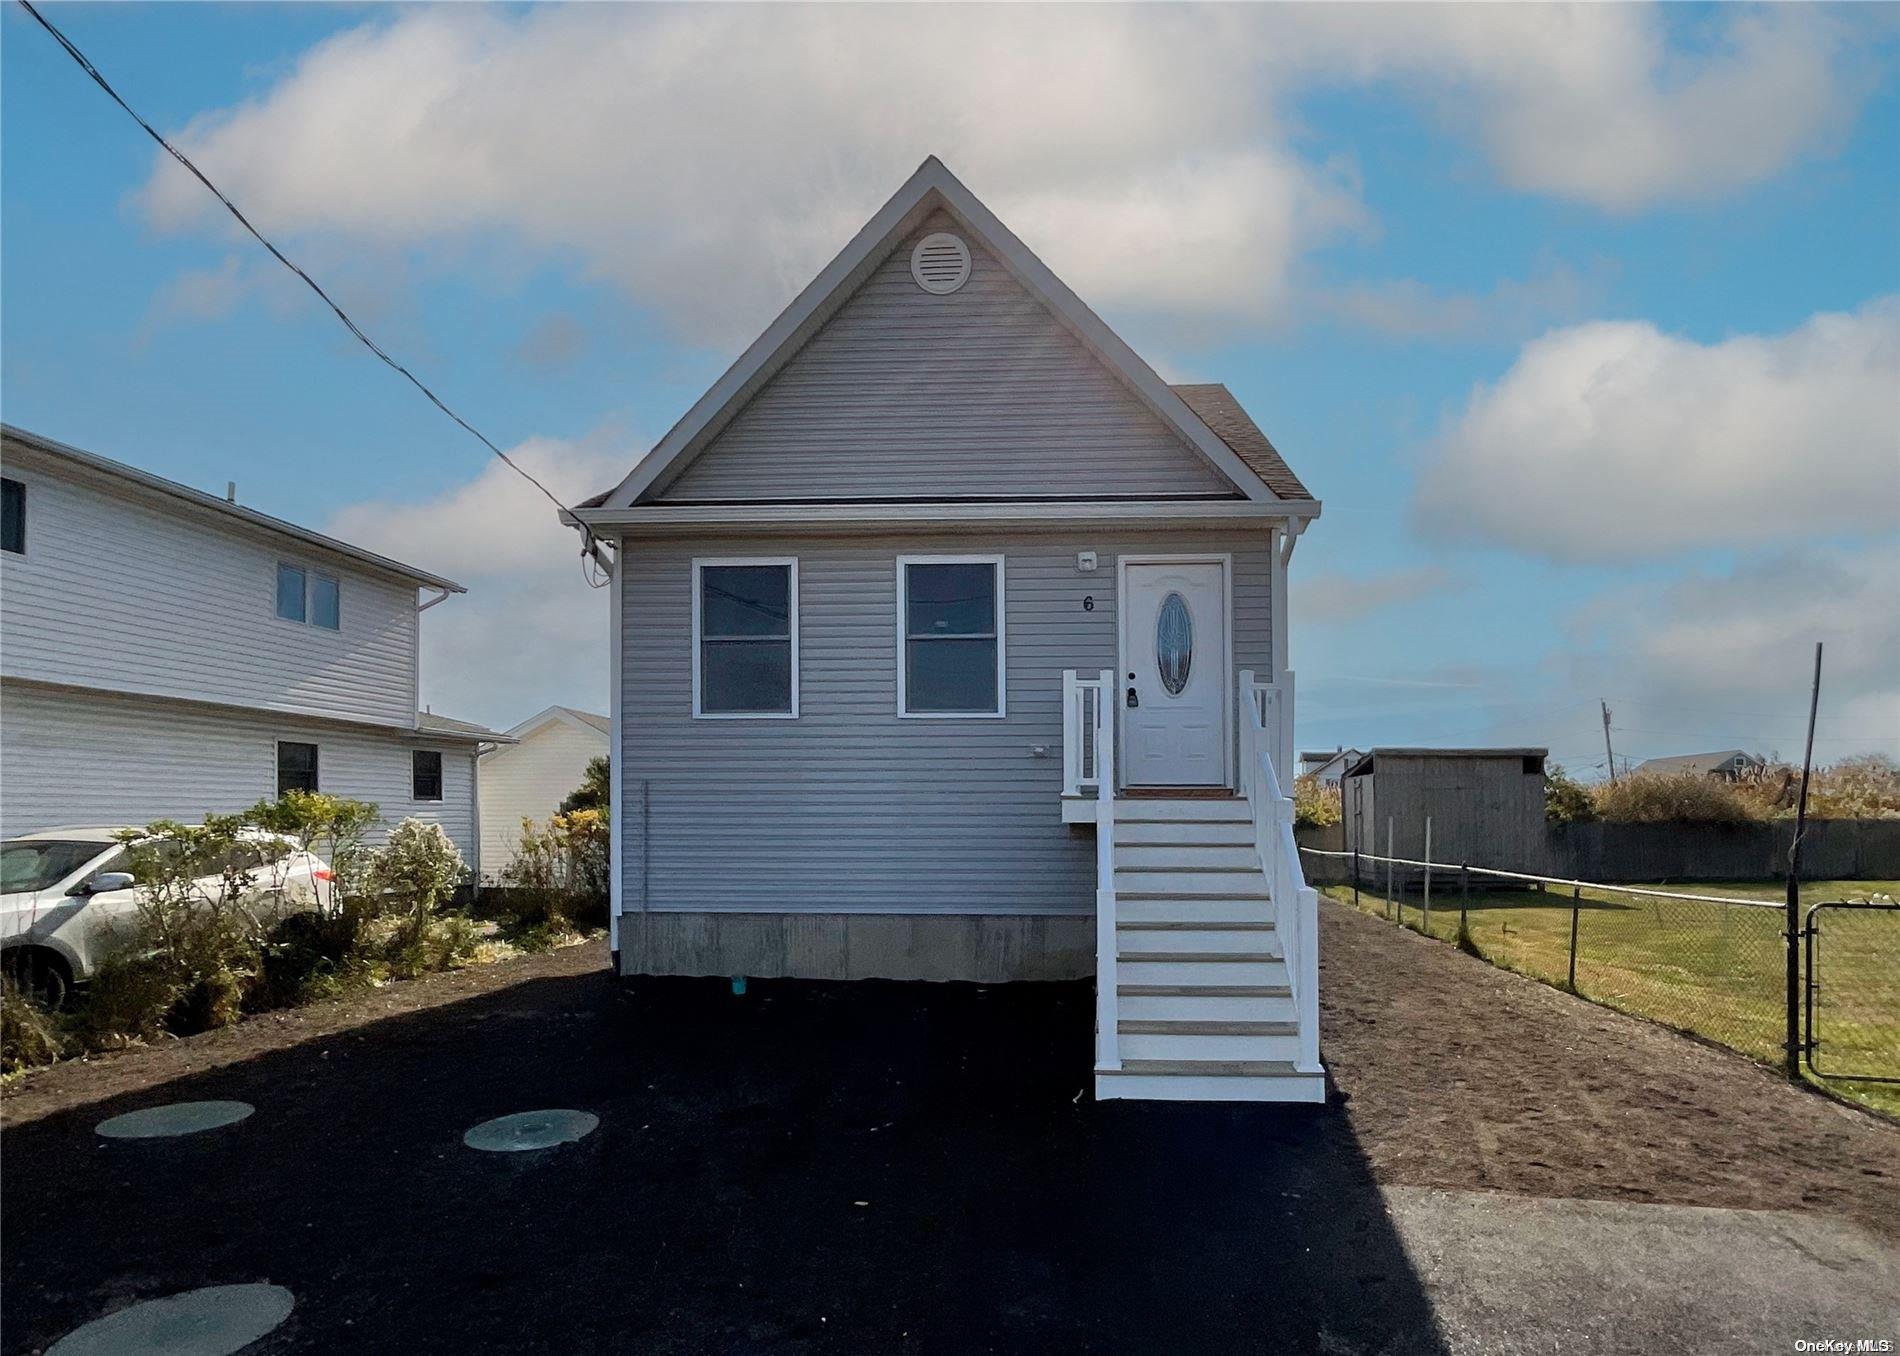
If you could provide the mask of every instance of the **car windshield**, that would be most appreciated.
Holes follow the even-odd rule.
[[[0,845],[0,893],[32,892],[48,888],[77,871],[87,863],[108,850],[113,845],[96,841],[50,840],[11,840]]]

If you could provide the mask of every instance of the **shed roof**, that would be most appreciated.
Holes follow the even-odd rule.
[[[1464,759],[1474,761],[1520,759],[1528,757],[1547,758],[1548,749],[1541,747],[1454,748],[1411,747],[1375,747],[1367,752],[1347,770],[1346,776],[1357,776],[1371,771],[1378,758],[1431,758]]]

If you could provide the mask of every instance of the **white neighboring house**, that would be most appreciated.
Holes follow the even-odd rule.
[[[623,481],[570,515],[612,550],[613,946],[622,973],[992,980],[1093,976],[1096,990],[1095,1092],[1101,1097],[1318,1102],[1325,1095],[1318,1046],[1317,903],[1292,840],[1293,676],[1287,662],[1287,571],[1297,538],[1321,508],[1224,385],[1168,385],[935,158],[928,160]]]
[[[0,837],[74,823],[140,825],[163,817],[187,821],[239,809],[297,786],[376,802],[388,827],[411,816],[442,824],[472,868],[479,868],[478,753],[505,735],[419,709],[421,612],[465,589],[449,580],[132,467],[13,427],[0,425],[4,511],[0,559]]]
[[[611,722],[608,717],[555,704],[506,732],[513,743],[492,748],[481,756],[479,790],[482,831],[482,863],[485,877],[493,883],[514,859],[524,817],[542,824],[558,811],[561,801],[581,786],[589,761],[609,754]]]
[[[1304,751],[1299,754],[1299,776],[1313,776],[1321,785],[1339,786],[1347,770],[1364,755],[1356,749],[1340,748],[1333,751]]]

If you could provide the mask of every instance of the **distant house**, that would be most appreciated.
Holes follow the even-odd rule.
[[[543,823],[558,810],[563,799],[581,786],[589,761],[609,755],[611,722],[606,716],[554,705],[506,731],[514,743],[491,748],[481,758],[479,791],[483,869],[490,880],[497,879],[515,857],[524,817]]]
[[[234,811],[297,787],[378,803],[387,827],[408,816],[441,823],[473,869],[480,863],[475,767],[479,750],[506,735],[419,709],[421,615],[463,589],[449,580],[107,458],[8,425],[0,433],[4,454],[4,538],[0,545],[0,750],[4,768],[0,832],[7,836],[63,824],[132,825]]]
[[[1349,748],[1340,748],[1333,751],[1304,751],[1299,754],[1299,776],[1314,776],[1322,785],[1339,785],[1348,767],[1364,756],[1361,751]]]
[[[1738,749],[1708,753],[1652,758],[1638,765],[1635,774],[1673,775],[1696,774],[1733,782],[1748,773],[1766,767],[1766,760]]]
[[[1536,869],[1543,864],[1545,848],[1545,748],[1400,748],[1378,747],[1361,756],[1347,771],[1341,786],[1346,850],[1424,861],[1426,822],[1431,822],[1430,861],[1454,865],[1463,862],[1507,869]],[[1416,879],[1421,872],[1399,868],[1395,877],[1402,882]]]

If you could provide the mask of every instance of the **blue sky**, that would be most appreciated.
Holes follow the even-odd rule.
[[[119,87],[452,404],[575,496],[614,480],[926,154],[937,153],[1165,374],[1228,382],[1326,506],[1293,560],[1301,744],[1532,742],[1585,771],[1603,759],[1597,698],[1614,708],[1618,752],[1638,757],[1734,745],[1796,753],[1813,639],[1831,643],[1820,755],[1900,748],[1900,633],[1893,616],[1900,458],[1900,103],[1892,12],[1869,9],[988,10],[972,21],[935,11],[56,5],[48,11]],[[466,579],[475,593],[430,613],[425,695],[439,710],[506,725],[552,701],[603,708],[605,609],[540,505],[273,269],[22,14],[0,18],[1,401],[7,420],[245,501]],[[502,626],[527,641],[497,664],[492,640]]]

